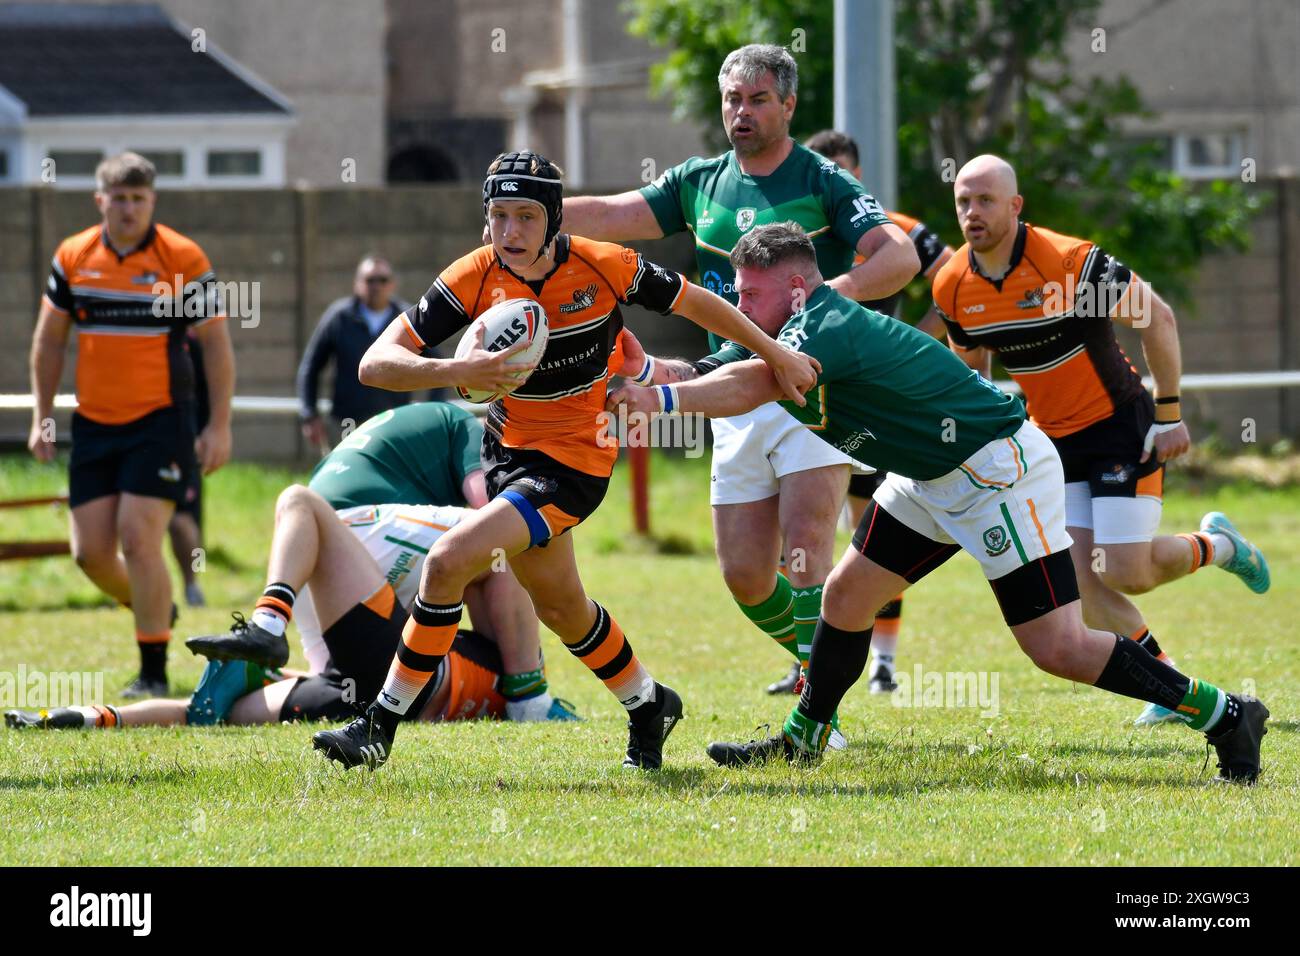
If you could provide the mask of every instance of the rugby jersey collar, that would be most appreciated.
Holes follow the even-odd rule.
[[[101,224],[100,239],[105,248],[117,257],[119,263],[123,262],[128,256],[144,250],[150,246],[156,237],[156,225],[151,222],[140,242],[124,254],[118,252],[109,240],[106,226]]]
[[[530,288],[536,294],[540,295],[542,287],[569,258],[570,246],[570,236],[566,234],[557,234],[555,241],[555,262],[553,267],[543,278],[536,280],[525,280],[517,274],[505,264],[495,250],[493,254],[498,267],[508,272],[519,281]]]
[[[1023,221],[1018,221],[1016,237],[1007,269],[1003,276],[998,279],[991,278],[982,271],[976,258],[973,247],[968,249],[968,260],[970,271],[996,287],[998,292],[1002,292],[1002,284],[1018,265],[1023,257],[1027,236],[1027,227]]]
[[[740,165],[734,149],[727,152],[728,162],[734,175],[743,181],[755,184],[772,179],[788,164],[797,160],[796,155],[802,146],[791,137],[786,137],[792,145],[790,150],[780,164],[769,173],[761,175],[746,172]]]

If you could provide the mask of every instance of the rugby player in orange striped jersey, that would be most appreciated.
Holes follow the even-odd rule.
[[[622,326],[619,303],[637,303],[664,314],[674,312],[748,348],[769,363],[784,392],[800,405],[815,379],[815,364],[781,347],[724,300],[620,246],[561,234],[562,188],[559,169],[541,156],[525,151],[500,155],[489,168],[482,196],[492,242],[447,267],[417,305],[385,331],[362,359],[361,381],[400,391],[452,385],[499,391],[512,384],[511,351],[490,353],[479,344],[463,359],[426,358],[423,352],[466,326],[499,300],[521,297],[537,299],[549,317],[550,337],[538,365],[524,384],[490,406],[483,446],[486,484],[491,501],[439,539],[426,559],[420,590],[384,687],[365,715],[342,730],[316,733],[313,746],[347,766],[378,766],[387,760],[396,728],[447,652],[461,616],[464,585],[505,557],[532,598],[538,616],[608,688],[628,712],[629,741],[623,766],[656,769],[661,765],[663,742],[683,714],[678,694],[651,678],[610,613],[585,595],[568,532],[593,512],[605,494],[618,446],[601,435],[609,376],[622,368],[615,351]]]
[[[56,446],[49,425],[70,331],[77,330],[77,409],[72,418],[72,448],[69,472],[72,553],[78,565],[102,591],[132,609],[141,661],[141,673],[122,696],[156,696],[167,693],[166,654],[174,614],[170,578],[162,552],[163,535],[196,467],[209,474],[227,461],[231,445],[230,410],[234,384],[234,361],[229,334],[215,294],[215,277],[204,251],[189,238],[155,221],[154,166],[145,158],[130,152],[106,159],[97,170],[95,200],[102,222],[62,241],[55,255],[32,344],[31,375],[34,403],[29,448],[39,461],[53,461]],[[185,341],[191,327],[202,346],[210,407],[209,424],[195,437],[193,367]]]
[[[1265,557],[1219,512],[1206,513],[1197,532],[1159,536],[1165,463],[1187,452],[1191,441],[1178,406],[1181,359],[1175,319],[1171,308],[1130,269],[1092,243],[1020,221],[1023,204],[1012,167],[1001,158],[985,154],[969,161],[953,184],[957,216],[967,242],[939,273],[934,282],[934,301],[947,326],[953,351],[987,377],[993,351],[1023,390],[1029,414],[1056,445],[1065,468],[1067,526],[1074,543],[1071,551],[1088,626],[1124,633],[1163,657],[1138,608],[1128,599],[1212,564],[1239,576],[1257,594],[1270,587]],[[1112,321],[1139,329],[1144,357],[1154,379],[1154,400],[1115,338]],[[1156,723],[1174,716],[1153,704],[1137,719],[1140,724]]]

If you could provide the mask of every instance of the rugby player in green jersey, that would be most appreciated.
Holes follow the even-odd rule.
[[[919,259],[911,241],[849,172],[790,138],[789,132],[797,97],[797,66],[792,54],[779,46],[752,44],[729,53],[718,74],[722,119],[732,150],[713,158],[693,158],[670,169],[647,187],[612,196],[568,198],[563,207],[565,229],[571,233],[609,241],[656,238],[690,229],[695,239],[700,284],[735,304],[734,272],[727,256],[738,239],[759,224],[796,220],[811,237],[821,272],[838,292],[857,300],[883,299],[902,289],[919,272]],[[713,422],[711,492],[716,549],[724,581],[746,618],[800,661],[806,662],[826,575],[833,566],[835,525],[847,487],[853,458],[815,439],[780,405],[769,403]],[[712,355],[698,362],[648,362],[641,380],[663,383],[748,355],[735,343],[710,336]],[[787,559],[783,574],[778,567],[782,553]]]
[[[1035,665],[1053,675],[1166,707],[1217,748],[1221,779],[1253,783],[1259,772],[1260,745],[1269,711],[1255,697],[1232,695],[1207,682],[1187,677],[1120,634],[1085,627],[1065,524],[1063,467],[1053,443],[1028,419],[1020,400],[1000,392],[932,338],[846,299],[822,281],[812,244],[797,223],[754,228],[732,249],[741,311],[784,344],[816,359],[821,369],[805,408],[790,408],[823,440],[889,473],[857,529],[852,545],[827,579],[803,694],[778,735],[761,741],[711,744],[709,754],[719,764],[745,764],[783,755],[789,760],[818,758],[825,749],[838,703],[861,674],[867,661],[873,616],[880,606],[963,549],[979,561],[1016,640]],[[781,397],[763,363],[742,361],[681,384],[624,388],[609,399],[632,410],[731,415]]]
[[[294,485],[282,494],[276,510],[280,551],[301,561],[323,537],[314,530],[331,510],[339,525],[362,545],[344,553],[353,566],[338,574],[343,557],[333,558],[336,577],[328,589],[338,590],[338,581],[362,576],[360,565],[376,564],[398,608],[374,626],[378,635],[413,604],[424,561],[439,539],[487,501],[480,448],[484,429],[472,413],[447,403],[427,401],[381,412],[351,432],[315,468],[307,490]],[[573,720],[572,710],[550,694],[540,649],[539,622],[526,592],[507,565],[480,575],[465,591],[465,604],[476,629],[491,640],[499,654],[497,690],[504,699],[504,716],[513,721]],[[193,637],[186,645],[218,662],[257,660],[264,646],[277,645],[287,654],[283,637],[289,618],[296,622],[311,673],[331,675],[339,669],[330,647],[330,627],[320,615],[318,586],[283,580],[275,575],[287,573],[273,558],[268,587],[246,623],[239,617],[229,634]],[[372,642],[381,684],[394,648],[376,638]],[[313,705],[307,712],[324,714],[329,711]],[[336,595],[325,594],[328,604],[336,604]]]

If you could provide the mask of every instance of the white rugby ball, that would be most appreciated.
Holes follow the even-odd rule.
[[[455,358],[464,358],[472,349],[475,342],[478,328],[483,328],[484,349],[491,352],[507,350],[524,340],[530,344],[513,357],[512,363],[530,367],[539,360],[546,347],[549,335],[549,326],[546,314],[538,302],[527,298],[516,298],[499,303],[478,316],[466,330],[459,342],[455,354]],[[516,384],[507,390],[496,392],[457,386],[458,394],[467,401],[477,403],[491,402],[513,391],[524,383],[532,372],[528,370],[520,373]]]

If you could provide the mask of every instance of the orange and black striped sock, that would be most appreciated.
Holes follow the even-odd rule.
[[[296,599],[296,591],[286,582],[275,582],[267,585],[262,595],[256,603],[252,615],[252,622],[273,634],[283,635],[292,616],[293,606]]]
[[[141,667],[140,676],[146,680],[157,682],[166,682],[166,668],[167,650],[171,637],[171,630],[149,633],[136,629],[136,639],[141,659]]]
[[[594,602],[597,614],[595,621],[590,630],[577,642],[571,643],[565,640],[566,647],[599,678],[627,710],[631,711],[655,699],[655,681],[639,661],[620,627],[602,606]]]
[[[1171,662],[1169,657],[1162,650],[1147,626],[1144,625],[1127,637],[1145,649],[1153,656],[1167,663]]]
[[[434,675],[454,642],[463,610],[463,603],[436,605],[426,603],[418,595],[403,631],[402,643],[398,648],[383,687],[376,702],[393,717],[392,725],[409,710],[412,704]]]
[[[1213,542],[1210,535],[1202,532],[1178,534],[1178,537],[1188,542],[1191,552],[1191,564],[1188,574],[1193,573],[1201,568],[1214,562],[1215,550]]]
[[[93,724],[87,725],[105,729],[116,728],[122,726],[121,713],[114,707],[110,705],[92,705],[92,709],[95,711]]]

